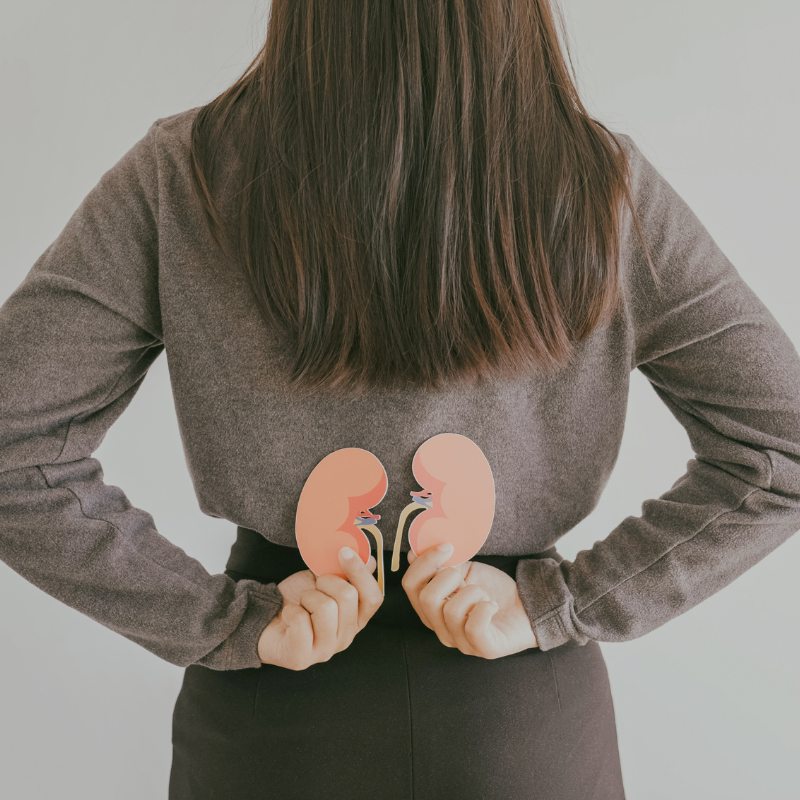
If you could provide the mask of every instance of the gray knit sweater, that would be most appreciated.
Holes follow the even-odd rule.
[[[571,641],[623,641],[644,635],[724,587],[800,529],[800,358],[784,331],[726,258],[697,217],[628,137],[622,137],[633,164],[635,201],[664,290],[658,295],[629,217],[623,231],[624,305],[612,321],[581,344],[567,369],[545,378],[539,373],[470,390],[373,392],[356,400],[335,400],[322,393],[300,400],[288,397],[277,339],[262,320],[243,277],[222,270],[188,176],[188,136],[197,108],[155,121],[146,134],[100,180],[0,309],[0,559],[42,590],[176,665],[200,664],[218,670],[258,667],[258,636],[281,607],[276,586],[214,574],[158,533],[151,514],[132,506],[121,489],[104,483],[101,464],[92,456],[109,428],[128,406],[154,360],[165,350],[187,464],[202,512],[258,531],[277,544],[295,546],[294,513],[304,481],[322,457],[341,447],[361,447],[378,456],[390,479],[387,495],[374,510],[395,523],[416,485],[410,462],[421,442],[442,431],[465,434],[479,446],[491,464],[497,493],[494,523],[481,553],[523,555],[548,549],[594,509],[616,461],[623,431],[631,370],[638,367],[687,432],[696,457],[663,496],[643,502],[641,517],[628,517],[576,560],[523,559],[516,574],[519,591],[542,650]],[[391,548],[393,523],[382,532]]]

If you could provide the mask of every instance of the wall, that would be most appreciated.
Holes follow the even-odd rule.
[[[800,170],[797,142],[800,6],[790,0],[736,1],[564,0],[569,36],[582,94],[592,113],[614,129],[629,133],[699,216],[718,243],[796,343],[800,343],[796,231]],[[236,79],[261,44],[269,6],[242,0],[141,0],[137,3],[44,1],[0,7],[2,124],[0,222],[0,303],[11,293],[98,179],[157,119],[206,102]],[[693,610],[633,643],[603,645],[613,687],[627,797],[651,800],[747,800],[756,795],[782,800],[797,797],[795,758],[800,749],[800,645],[795,633],[800,625],[800,537],[794,537],[740,579]],[[125,800],[165,797],[170,763],[170,721],[183,672],[49,597],[0,563],[0,640],[3,654],[0,687],[0,796],[21,800],[46,797]],[[156,361],[137,396],[95,454],[104,466],[106,482],[122,487],[133,504],[152,512],[160,531],[214,572],[221,572],[236,530],[230,523],[206,517],[197,509],[177,430],[164,356]],[[597,509],[560,542],[560,551],[570,559],[673,484],[692,456],[687,437],[640,373],[632,374],[629,416],[619,462]]]

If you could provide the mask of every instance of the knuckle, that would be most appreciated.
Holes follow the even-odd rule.
[[[319,603],[319,610],[320,610],[327,614],[333,614],[337,613],[338,609],[338,605],[336,601],[332,598],[326,595],[323,600],[322,598]]]
[[[341,590],[341,597],[343,602],[352,603],[358,602],[359,597],[358,590],[351,584],[347,583]]]
[[[442,608],[444,616],[449,619],[458,617],[461,610],[461,602],[457,601],[455,595],[454,595],[444,599]]]
[[[376,585],[371,591],[371,596],[368,601],[377,608],[383,603],[384,599],[384,595]]]
[[[421,602],[426,603],[430,603],[432,599],[432,590],[430,584],[426,584],[418,593],[418,596]]]
[[[464,627],[465,634],[471,646],[476,647],[479,642],[479,638],[475,629],[475,620],[469,616]]]
[[[434,632],[441,643],[446,646],[451,648],[455,646],[455,644],[449,636],[445,632],[440,629],[433,628]]]
[[[315,597],[321,593],[315,588],[306,590],[300,595],[300,599],[301,603],[312,602]]]
[[[479,657],[490,660],[495,659],[498,655],[495,648],[479,641],[472,641],[471,644],[475,652]]]
[[[443,610],[443,618],[451,625],[460,627],[463,622],[464,611],[463,604],[452,599],[444,603]]]

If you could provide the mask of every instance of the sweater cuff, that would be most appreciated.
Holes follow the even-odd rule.
[[[581,645],[586,644],[590,639],[575,627],[573,620],[574,599],[565,583],[558,562],[551,558],[540,558],[536,559],[520,559],[517,566],[516,579],[520,599],[527,614],[541,650],[549,650],[571,641]]]
[[[258,642],[263,631],[282,609],[283,597],[275,583],[264,584],[254,580],[246,579],[238,581],[239,587],[246,583],[247,597],[247,604],[241,620],[229,637],[195,663],[214,670],[234,670],[250,668],[259,668],[262,664],[258,654]]]

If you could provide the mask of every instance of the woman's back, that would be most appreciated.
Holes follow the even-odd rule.
[[[131,399],[151,362],[165,348],[187,462],[202,511],[261,532],[277,545],[294,545],[294,515],[303,483],[320,458],[341,447],[360,447],[375,454],[387,470],[390,488],[377,513],[396,520],[416,486],[409,464],[421,442],[442,431],[461,433],[479,445],[492,467],[497,493],[495,519],[482,553],[519,556],[547,549],[594,508],[614,464],[623,433],[630,370],[639,367],[688,432],[699,458],[664,497],[645,503],[642,518],[629,518],[568,568],[537,564],[516,577],[543,650],[570,640],[620,641],[640,635],[686,610],[774,548],[800,524],[800,440],[800,366],[793,345],[690,210],[627,137],[636,203],[665,288],[657,292],[629,227],[621,247],[626,300],[613,320],[577,346],[575,358],[562,371],[449,391],[376,391],[350,399],[288,394],[280,343],[260,318],[243,280],[217,260],[187,175],[187,140],[194,109],[160,120],[102,179],[2,308],[4,373],[14,377],[3,396],[5,496],[12,498],[23,529],[35,526],[59,557],[40,585],[176,664],[193,664],[229,634],[241,617],[241,608],[224,609],[231,589],[157,534],[149,514],[129,507],[118,488],[103,486],[99,462],[89,456]],[[92,588],[109,574],[131,581],[134,598],[167,592],[169,603],[137,608],[135,628],[130,628],[131,596],[122,586],[98,599]],[[23,574],[37,569],[39,554],[15,548],[9,531],[3,557]],[[225,667],[258,665],[252,641],[228,642]],[[743,534],[734,548],[726,534],[732,524]],[[117,546],[101,546],[111,532]]]

